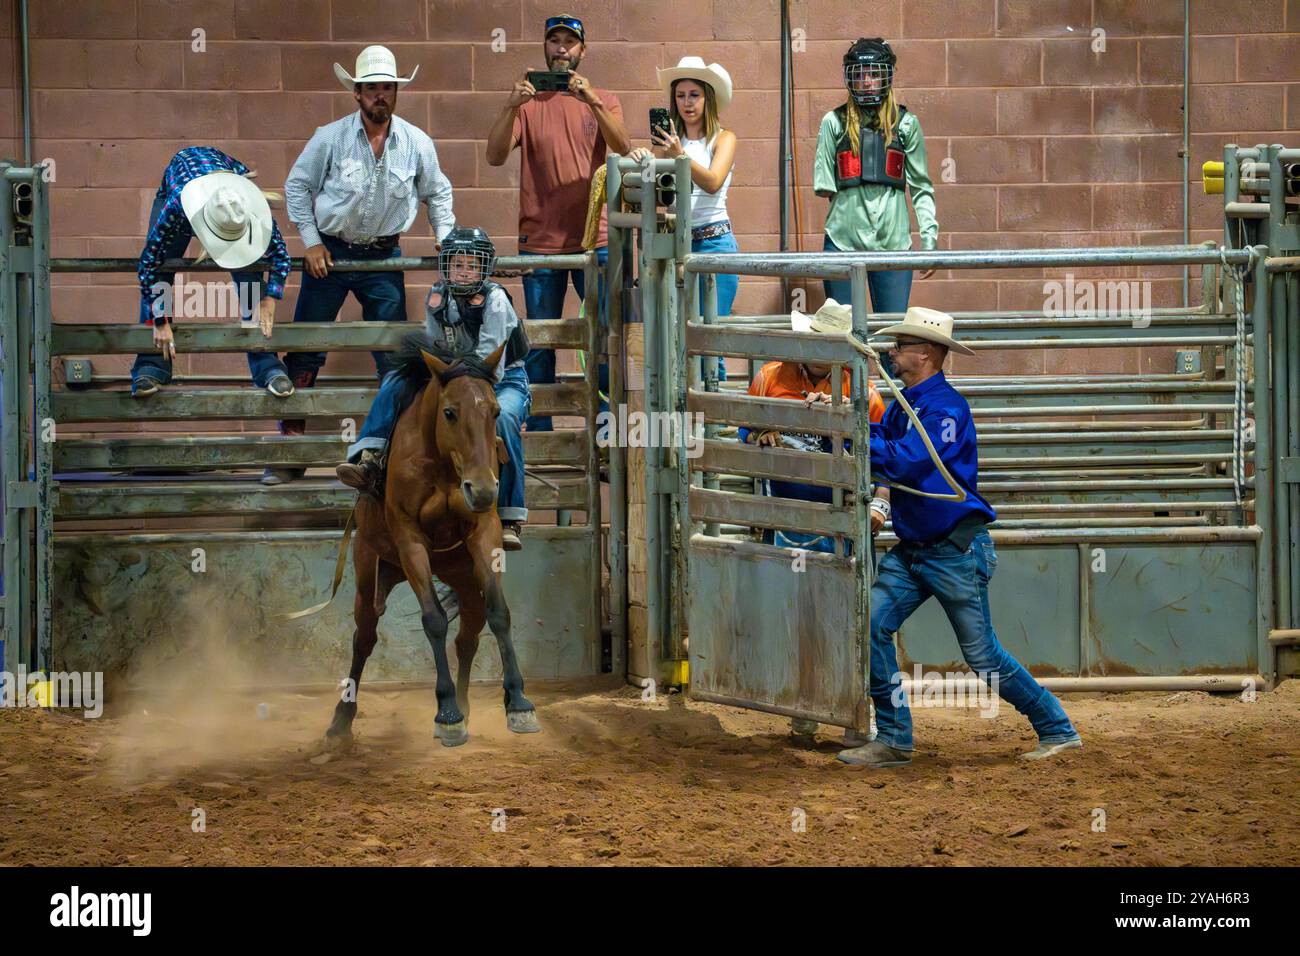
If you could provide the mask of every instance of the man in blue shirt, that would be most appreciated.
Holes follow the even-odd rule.
[[[881,331],[894,337],[897,345],[888,353],[907,399],[952,478],[966,493],[962,502],[920,496],[904,488],[935,494],[953,494],[920,434],[897,400],[890,405],[880,423],[870,423],[870,456],[873,475],[892,484],[892,518],[900,542],[883,557],[871,592],[870,691],[875,708],[877,738],[864,746],[841,751],[839,761],[876,768],[910,764],[913,747],[911,717],[902,684],[892,635],[927,598],[936,596],[948,616],[968,666],[1030,721],[1039,737],[1039,746],[1022,757],[1039,760],[1083,744],[1057,698],[1044,688],[1000,645],[989,612],[988,583],[996,567],[996,550],[984,525],[997,518],[991,506],[977,493],[978,471],[977,438],[969,406],[947,381],[941,370],[950,348],[968,356],[975,353],[952,339],[953,319],[944,313],[916,307],[908,309],[903,322]]]

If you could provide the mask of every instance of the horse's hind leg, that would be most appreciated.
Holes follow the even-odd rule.
[[[342,687],[340,700],[336,706],[332,723],[326,732],[327,743],[338,744],[350,741],[352,724],[357,711],[356,699],[363,668],[377,641],[377,623],[388,593],[402,577],[401,571],[378,561],[376,553],[358,535],[353,551],[356,586],[354,605],[355,628],[353,638],[353,656],[348,680]]]

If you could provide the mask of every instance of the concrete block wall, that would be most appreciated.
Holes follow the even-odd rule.
[[[738,89],[724,120],[741,141],[729,206],[742,250],[774,250],[778,246],[779,10],[778,0],[708,0],[655,4],[630,0],[367,0],[40,0],[31,4],[34,157],[57,162],[53,199],[55,255],[137,256],[162,165],[180,145],[212,142],[260,169],[263,186],[277,187],[313,129],[355,108],[331,72],[335,61],[351,66],[360,47],[376,41],[391,46],[404,73],[420,64],[419,77],[399,96],[398,113],[431,133],[455,190],[458,219],[488,227],[503,254],[515,251],[518,160],[496,169],[486,164],[483,141],[513,79],[541,63],[541,21],[562,8],[584,18],[591,46],[581,68],[597,85],[618,92],[635,142],[645,143],[647,108],[662,103],[654,72],[690,52],[726,65]],[[826,204],[811,193],[811,164],[820,116],[843,100],[839,58],[858,35],[887,36],[900,56],[896,87],[923,124],[936,188],[941,248],[1068,246],[1172,242],[1181,237],[1182,7],[1174,0],[792,0],[790,20],[796,30],[794,115],[802,228],[790,244],[818,249]],[[1190,207],[1194,240],[1219,237],[1219,198],[1200,194],[1199,165],[1220,155],[1223,142],[1300,142],[1300,0],[1192,0]],[[939,274],[914,286],[913,303],[951,309],[1041,308],[1044,274],[1028,269],[1011,273]],[[59,319],[130,321],[137,306],[133,277],[62,276],[54,302]],[[0,152],[22,154],[16,0],[0,2]],[[1168,356],[1108,350],[1108,355],[1018,353],[980,359],[984,370],[1058,371],[1095,358],[1132,371]],[[776,283],[748,279],[741,282],[737,312],[785,311]],[[1180,296],[1179,269],[1147,272],[1156,304],[1176,304]],[[430,229],[422,214],[403,247],[409,255],[432,252]],[[408,275],[410,313],[417,317],[430,275]],[[243,358],[202,359],[203,370],[244,371]],[[366,371],[366,356],[332,359],[331,370]],[[294,279],[277,318],[290,320],[298,285]],[[292,254],[302,253],[293,227],[285,227]],[[1095,30],[1104,30],[1105,52],[1093,52]],[[360,318],[354,302],[343,317]]]

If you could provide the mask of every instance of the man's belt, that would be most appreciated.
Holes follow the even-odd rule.
[[[400,234],[377,237],[364,237],[353,241],[349,241],[337,236],[322,234],[340,244],[362,251],[389,250],[396,247],[400,238]]]
[[[969,548],[971,539],[988,524],[988,519],[983,513],[972,511],[963,516],[955,525],[941,536],[928,541],[902,541],[904,545],[913,550],[929,548],[936,546],[951,539],[955,539],[954,543],[964,552]]]

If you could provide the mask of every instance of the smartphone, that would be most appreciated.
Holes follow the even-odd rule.
[[[649,119],[651,130],[651,141],[654,142],[653,130],[656,128],[660,129],[665,135],[671,135],[671,123],[669,109],[661,107],[655,107],[649,109]]]
[[[564,91],[568,89],[570,78],[570,71],[528,71],[527,80],[538,93],[545,92]]]

